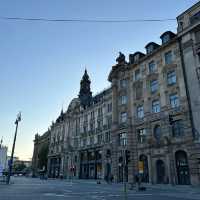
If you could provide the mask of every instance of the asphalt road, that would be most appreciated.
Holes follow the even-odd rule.
[[[81,180],[77,180],[72,182],[64,180],[43,180],[28,178],[20,177],[12,178],[12,184],[8,185],[0,184],[0,200],[114,200],[121,200],[126,199],[127,200],[131,199],[138,200],[169,200],[200,199],[200,188],[196,190],[178,190],[174,189],[172,190],[165,188],[149,188],[145,191],[139,192],[135,190],[129,190],[125,199],[124,195],[123,190],[123,185],[119,184],[109,184],[103,183],[99,185],[94,181]]]

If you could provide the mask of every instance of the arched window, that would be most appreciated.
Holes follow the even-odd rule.
[[[154,137],[157,138],[155,139],[159,141],[161,137],[161,130],[160,125],[156,125],[154,128]]]

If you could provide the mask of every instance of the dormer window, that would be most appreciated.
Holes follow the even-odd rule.
[[[170,39],[170,38],[169,34],[165,35],[164,35],[162,39],[162,44],[163,44],[167,43]]]
[[[145,46],[147,54],[149,54],[153,52],[153,51],[159,47],[159,45],[158,44],[154,42],[151,42],[149,43]]]
[[[192,25],[196,23],[197,22],[199,22],[200,18],[200,11],[198,12],[191,17],[190,18],[190,22]]]
[[[136,54],[134,59],[136,60],[134,61],[138,61],[140,57],[139,58],[139,54]]]
[[[167,43],[176,36],[176,34],[170,31],[167,31],[160,36],[160,37],[162,41],[162,44],[166,44]]]
[[[153,50],[153,45],[149,45],[151,46],[147,46],[149,47],[145,50],[147,50],[147,54],[151,53],[154,49]]]
[[[137,51],[139,52],[135,52],[134,54],[129,54],[129,62],[132,64],[136,62],[141,59],[141,58],[145,56],[145,54],[141,52]]]

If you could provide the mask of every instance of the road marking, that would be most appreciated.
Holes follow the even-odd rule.
[[[42,195],[47,196],[51,196],[60,197],[64,197],[66,196],[62,194],[50,193],[46,193]]]
[[[129,196],[152,196],[154,194],[146,193],[136,193],[132,194],[126,194]]]
[[[71,192],[73,191],[71,190],[64,190],[64,192],[72,193]]]

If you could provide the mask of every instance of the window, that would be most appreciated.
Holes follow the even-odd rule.
[[[112,115],[108,116],[107,117],[107,124],[108,128],[111,128],[112,122]]]
[[[195,24],[195,23],[199,22],[200,18],[200,11],[198,12],[192,16],[190,18],[190,22],[191,24]]]
[[[105,142],[110,142],[110,131],[109,131],[105,133]]]
[[[171,64],[172,62],[172,51],[169,51],[165,53],[165,64]]]
[[[91,116],[91,120],[95,119],[94,118],[94,112],[93,110],[90,114]]]
[[[122,79],[121,81],[120,79],[120,87],[122,88],[126,88],[127,86],[127,80],[126,79]]]
[[[170,38],[169,34],[167,34],[163,36],[162,39],[162,44],[163,44],[167,43],[170,39]]]
[[[154,100],[152,103],[152,111],[153,113],[157,113],[160,112],[160,104],[159,100]]]
[[[175,71],[170,71],[172,72],[168,72],[167,77],[167,79],[168,85],[172,85],[176,83],[176,75]]]
[[[85,137],[83,140],[83,146],[86,146],[87,140]]]
[[[120,97],[120,98],[121,103],[120,101],[121,105],[127,104],[127,98],[128,100],[127,96],[124,95]]]
[[[177,94],[174,94],[170,95],[170,103],[172,108],[180,107],[179,106],[179,99]]]
[[[151,53],[151,51],[152,53],[154,49],[153,45],[149,45],[146,50],[147,50],[147,54]]]
[[[112,103],[109,103],[107,106],[107,110],[108,112],[112,112]]]
[[[138,137],[138,142],[140,143],[144,143],[146,140],[146,129],[141,129],[137,130],[138,135],[137,133]]]
[[[90,137],[90,145],[93,145],[94,143],[94,137],[92,137],[94,136]]]
[[[102,135],[98,135],[97,138],[97,143],[100,144],[102,143]]]
[[[88,116],[86,115],[84,115],[84,123],[87,123],[88,121]]]
[[[159,141],[161,137],[161,130],[160,125],[156,125],[154,128],[154,136],[157,141]]]
[[[85,124],[83,128],[84,133],[88,132],[87,131],[87,126]]]
[[[126,123],[127,119],[127,114],[128,113],[124,112],[122,113],[121,114],[121,123]]]
[[[151,61],[149,64],[149,73],[152,73],[156,71],[156,65],[154,61]]]
[[[135,96],[137,100],[141,98],[143,95],[143,84],[141,81],[137,86],[136,88],[135,86]]]
[[[94,129],[94,124],[91,120],[90,126],[90,130],[93,131]]]
[[[144,111],[143,106],[138,106],[137,109],[137,117],[139,118],[143,118],[144,116]]]
[[[75,138],[74,141],[74,147],[78,147],[78,138]]]
[[[119,136],[119,145],[122,146],[126,146],[127,144],[127,134],[125,133],[120,133]]]
[[[90,137],[87,137],[87,145],[90,145]]]
[[[94,144],[97,144],[97,135],[95,135],[94,138]]]
[[[103,125],[103,120],[101,119],[97,121],[97,127],[100,131]]]
[[[158,90],[158,80],[152,80],[150,83],[151,92],[154,93]]]
[[[174,137],[178,137],[182,135],[183,135],[184,131],[182,124],[182,120],[175,120],[177,121],[173,121],[172,128],[172,133]]]
[[[101,106],[99,109],[98,107],[98,117],[102,116],[103,115],[102,108]]]
[[[135,81],[137,81],[141,78],[140,69],[137,69],[135,72]]]

